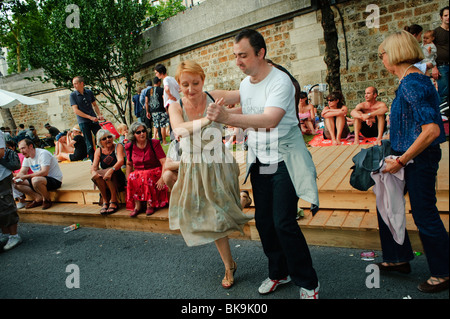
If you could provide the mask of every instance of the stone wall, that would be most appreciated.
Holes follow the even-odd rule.
[[[347,41],[344,41],[343,28],[338,15],[336,13],[336,22],[339,34],[339,47],[341,54],[341,80],[342,90],[349,108],[354,108],[359,102],[364,101],[364,90],[369,86],[374,86],[378,88],[380,98],[389,106],[393,100],[398,82],[397,78],[386,71],[382,63],[377,56],[378,47],[387,35],[402,29],[407,25],[418,24],[426,30],[435,28],[441,24],[439,14],[440,9],[448,5],[448,1],[424,0],[391,1],[387,0],[376,1],[362,0],[337,5],[343,17]],[[376,3],[380,11],[379,28],[367,28],[366,20],[372,12],[365,12],[367,4]],[[346,56],[345,43],[347,44],[348,56]],[[348,57],[348,65],[345,62]]]

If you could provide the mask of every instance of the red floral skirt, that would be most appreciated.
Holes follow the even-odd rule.
[[[135,201],[144,201],[152,207],[157,208],[165,207],[169,203],[168,192],[168,188],[166,184],[162,190],[157,190],[157,181],[161,178],[162,170],[161,166],[156,168],[145,170],[136,170],[130,173],[127,184],[127,191],[126,208],[129,210],[133,210],[135,205]]]

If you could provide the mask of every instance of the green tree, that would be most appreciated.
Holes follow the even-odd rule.
[[[45,81],[52,81],[55,85],[72,89],[72,80],[74,76],[81,75],[85,78],[85,82],[99,98],[98,103],[120,122],[130,123],[132,119],[132,95],[136,86],[143,79],[136,79],[135,74],[140,66],[140,59],[144,50],[150,46],[150,40],[143,39],[142,32],[147,28],[161,19],[158,8],[152,9],[147,1],[125,0],[48,0],[40,4],[39,13],[34,19],[39,25],[39,37],[34,36],[36,31],[29,27],[22,29],[21,44],[24,49],[23,56],[34,68],[44,68],[44,77],[38,80]],[[184,8],[179,6],[180,1],[171,1],[173,10],[165,9],[163,13],[164,17],[172,15]],[[108,103],[115,105],[115,112],[108,107]]]
[[[38,11],[38,1],[28,0],[10,0],[9,2],[0,2],[0,47],[5,47],[9,49],[7,56],[9,73],[20,72],[29,66],[29,62],[23,57],[23,45],[21,41],[22,37],[22,33],[24,29],[28,29],[33,36],[38,37],[40,28],[38,21],[34,17],[39,16]]]
[[[120,122],[127,123],[127,116],[131,121],[131,100],[133,87],[137,84],[134,75],[139,66],[139,59],[144,49],[148,47],[150,41],[141,41],[141,33],[146,26],[146,5],[132,0],[50,0],[43,3],[38,20],[42,23],[42,33],[40,37],[33,37],[29,28],[23,30],[22,44],[25,49],[24,56],[34,67],[43,67],[45,76],[41,81],[52,81],[55,85],[71,89],[73,77],[79,75],[83,76],[87,85],[91,87],[96,95],[103,95],[105,99],[99,98],[99,104]],[[116,113],[105,106],[108,102],[115,106]]]

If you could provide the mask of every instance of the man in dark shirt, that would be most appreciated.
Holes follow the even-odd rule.
[[[437,81],[438,87],[438,91],[441,98],[441,103],[448,99],[448,84],[449,62],[449,7],[447,6],[440,10],[440,15],[442,24],[434,30],[435,32],[435,37],[434,44],[436,45],[437,51],[436,66],[432,70],[432,74],[433,78]]]
[[[74,77],[72,82],[75,89],[70,95],[70,102],[77,117],[77,120],[86,142],[87,152],[91,161],[93,161],[94,155],[94,148],[92,135],[96,135],[97,131],[101,128],[98,122],[100,120],[104,120],[92,91],[84,87],[84,79],[80,76]]]

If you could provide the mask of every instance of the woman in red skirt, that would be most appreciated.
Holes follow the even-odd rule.
[[[132,210],[131,217],[135,217],[145,210],[146,214],[150,215],[154,213],[155,209],[165,207],[168,203],[168,189],[163,180],[162,173],[164,167],[166,156],[158,140],[149,138],[147,126],[144,123],[136,122],[130,126],[129,137],[130,142],[125,145],[127,156],[126,174],[127,180],[127,209]]]

